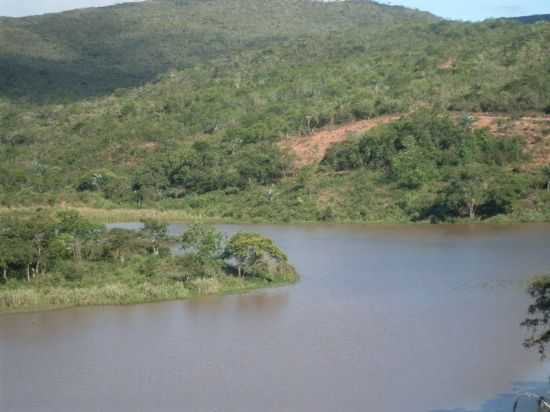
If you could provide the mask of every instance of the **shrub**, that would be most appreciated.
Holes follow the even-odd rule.
[[[262,277],[271,281],[277,280],[284,274],[286,270],[290,270],[291,266],[287,264],[287,257],[282,250],[277,247],[270,239],[258,234],[241,232],[233,236],[229,241],[227,245],[225,254],[226,258],[235,260],[239,276],[245,275],[250,276]],[[291,273],[295,273],[293,267]]]
[[[348,142],[339,143],[332,146],[327,152],[322,160],[321,165],[325,165],[330,167],[334,170],[338,171],[351,170],[361,167],[362,163],[361,153],[359,151],[358,143],[351,141],[346,141]]]

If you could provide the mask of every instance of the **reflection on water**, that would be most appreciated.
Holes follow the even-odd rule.
[[[303,278],[298,285],[236,296],[230,296],[121,307],[83,308],[40,313],[0,316],[0,412],[145,411],[320,412],[377,410],[382,412],[483,411],[511,410],[513,393],[525,387],[543,390],[550,368],[521,346],[527,332],[520,327],[530,300],[523,289],[529,276],[550,270],[550,225],[490,226],[220,226],[229,234],[242,228],[258,231],[273,238],[288,254]],[[183,225],[172,225],[172,234],[182,233]],[[535,382],[520,385],[513,382]]]
[[[187,312],[192,313],[197,313],[201,315],[207,312],[214,314],[219,313],[226,313],[230,311],[234,312],[241,316],[252,315],[256,315],[261,312],[263,316],[272,315],[277,315],[288,304],[289,296],[289,291],[285,289],[270,291],[268,290],[252,294],[236,295],[230,300],[231,304],[230,306],[227,297],[223,296],[216,296],[193,299],[183,303]]]

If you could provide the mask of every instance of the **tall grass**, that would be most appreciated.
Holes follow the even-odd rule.
[[[174,299],[183,299],[192,296],[191,291],[182,284],[156,285],[145,283],[134,285],[130,285],[119,283],[115,283],[102,286],[80,287],[75,288],[63,287],[33,288],[31,287],[0,291],[0,310],[26,309],[36,307],[77,306],[138,303]]]
[[[120,305],[184,299],[201,296],[230,294],[268,287],[293,283],[298,280],[297,275],[288,275],[285,279],[277,282],[269,282],[263,279],[255,278],[240,278],[229,276],[221,276],[214,278],[200,278],[194,279],[188,283],[169,281],[159,284],[154,284],[149,282],[127,283],[116,282],[102,285],[72,287],[68,286],[40,286],[32,284],[23,284],[15,288],[0,288],[0,312],[9,312],[61,307],[104,305]]]

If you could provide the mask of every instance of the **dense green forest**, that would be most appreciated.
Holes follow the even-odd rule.
[[[364,1],[324,3],[304,0],[158,1],[27,18],[0,20],[0,100],[0,205],[13,206],[72,204],[106,208],[146,207],[183,210],[192,215],[230,220],[279,221],[449,221],[459,219],[549,220],[550,216],[549,166],[532,162],[525,135],[500,137],[471,128],[470,112],[498,112],[515,119],[527,113],[550,114],[550,23],[525,24],[504,20],[469,23],[444,21],[426,13]],[[398,123],[378,128],[332,148],[321,163],[297,169],[291,154],[281,149],[281,142],[327,127],[393,113],[405,113]],[[539,139],[546,140],[550,134],[550,121]]]
[[[240,232],[228,239],[213,227],[197,224],[189,226],[180,238],[168,236],[167,224],[152,220],[145,220],[138,232],[117,228],[108,230],[102,225],[93,224],[72,210],[55,214],[41,209],[26,213],[0,217],[0,311],[50,307],[101,304],[122,304],[192,297],[198,295],[228,293],[279,284],[291,283],[297,280],[296,270],[288,263],[287,256],[269,239],[257,234]],[[183,253],[172,253],[176,245],[181,245]]]

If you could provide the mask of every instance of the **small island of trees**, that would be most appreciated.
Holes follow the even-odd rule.
[[[169,236],[167,224],[154,220],[144,220],[139,231],[116,228],[108,229],[104,226],[92,223],[75,211],[69,210],[53,214],[45,209],[31,212],[0,216],[0,312],[58,307],[103,304],[125,304],[187,298],[200,295],[228,293],[295,282],[298,276],[284,252],[269,239],[259,234],[237,233],[229,239],[211,225],[191,224],[181,237]]]

